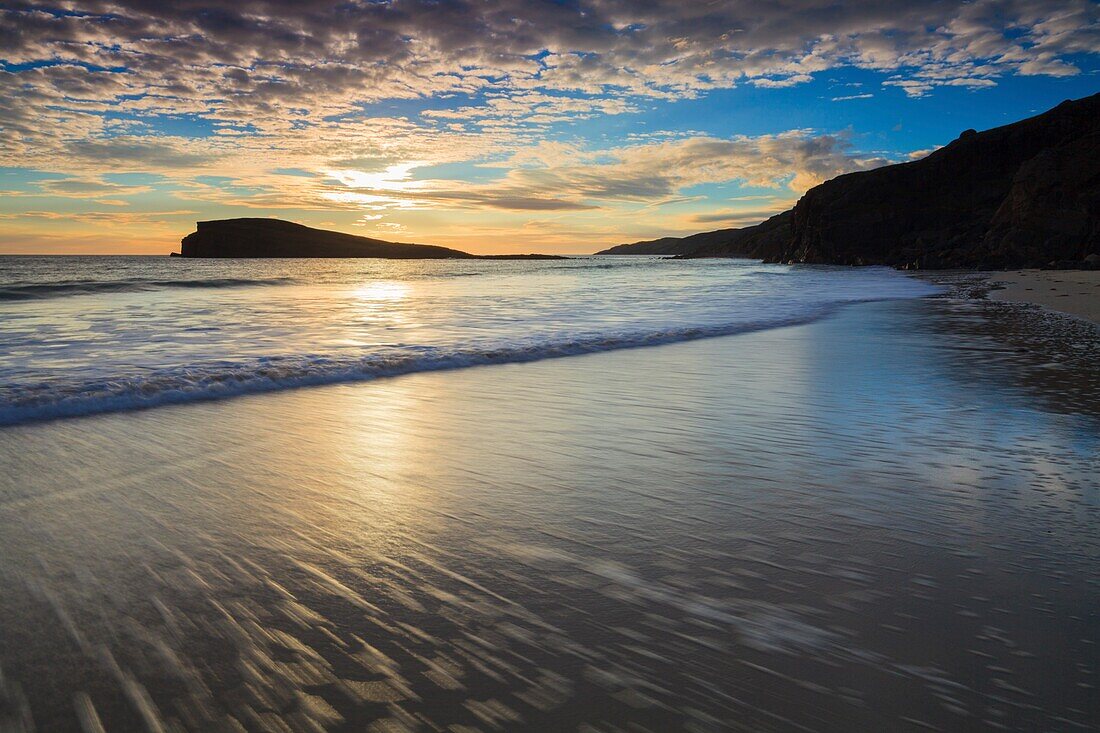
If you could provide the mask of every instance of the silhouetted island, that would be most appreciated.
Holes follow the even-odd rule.
[[[665,254],[683,257],[751,257],[771,262],[858,265],[887,265],[907,269],[1074,267],[1093,269],[1100,267],[1100,110],[1099,94],[1078,100],[1067,101],[1041,115],[980,133],[969,129],[950,144],[917,161],[843,175],[812,188],[791,209],[755,226],[620,245],[597,254]]]
[[[558,256],[539,254],[505,255],[475,255],[454,249],[433,245],[398,243],[314,228],[278,219],[262,218],[239,218],[197,222],[197,230],[182,239],[181,252],[172,256],[199,258],[379,258],[402,259],[564,259]]]

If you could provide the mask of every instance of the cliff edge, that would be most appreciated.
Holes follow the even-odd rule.
[[[653,242],[615,247],[599,254],[670,254],[688,257],[741,256],[771,261],[855,265],[886,265],[909,269],[1064,267],[1089,266],[1086,257],[1100,251],[1100,98],[1100,94],[1064,103],[1038,116],[983,132],[968,130],[950,144],[916,161],[840,176],[810,189],[791,210],[753,227],[657,241],[669,242],[663,251],[654,251]]]
[[[439,246],[397,243],[313,228],[282,220],[259,218],[232,219],[197,222],[197,230],[182,239],[180,255],[184,257],[207,258],[305,258],[327,257],[428,258],[437,259],[474,257],[468,253]]]

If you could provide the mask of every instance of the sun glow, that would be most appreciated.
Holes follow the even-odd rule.
[[[380,171],[369,172],[351,169],[341,169],[325,170],[324,174],[350,189],[342,191],[326,191],[322,196],[331,201],[348,204],[358,204],[371,209],[401,209],[405,210],[418,208],[418,202],[413,199],[399,197],[400,193],[424,189],[429,182],[410,178],[412,170],[429,164],[424,161],[411,161],[390,166]]]
[[[411,161],[390,166],[381,171],[368,172],[351,169],[326,170],[325,174],[350,188],[379,190],[384,191],[409,191],[424,188],[425,182],[411,179],[411,171],[429,164],[423,161]]]

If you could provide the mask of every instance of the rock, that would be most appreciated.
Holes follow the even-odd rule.
[[[678,238],[672,237],[620,245],[596,253],[602,255],[672,255],[685,258],[724,257],[736,256],[763,259],[789,236],[790,211],[774,216],[759,224],[738,229],[726,229]]]
[[[1082,262],[1086,254],[1100,249],[1100,98],[1099,94],[1079,100],[1067,101],[1041,115],[985,132],[966,131],[950,144],[917,161],[839,176],[809,190],[791,210],[753,227],[666,240],[670,249],[658,252],[686,256],[748,256],[770,261],[859,265],[878,264],[910,269],[998,269],[1046,266],[1050,263]],[[629,254],[636,245],[624,245],[604,253]]]
[[[842,264],[870,263],[898,266],[912,260],[915,251],[925,269],[968,268],[996,269],[1039,266],[1051,260],[1080,260],[1100,239],[1100,94],[1082,100],[1062,104],[1040,116],[980,133],[964,133],[958,140],[920,160],[839,177],[810,190],[793,210],[792,239],[774,258]]]
[[[428,245],[395,243],[331,231],[316,229],[277,219],[252,218],[197,222],[197,231],[184,237],[181,243],[181,256],[212,258],[259,258],[372,257],[399,258],[470,258],[469,254],[456,250]]]
[[[432,245],[398,243],[313,228],[282,220],[259,218],[232,219],[198,222],[196,231],[183,238],[178,256],[195,258],[366,258],[421,259],[561,259],[557,256],[536,254],[479,256],[453,249]]]

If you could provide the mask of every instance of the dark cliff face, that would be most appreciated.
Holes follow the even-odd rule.
[[[669,255],[682,258],[723,257],[739,257],[764,259],[781,250],[789,238],[791,211],[776,215],[759,224],[738,229],[727,229],[681,237],[670,237],[620,245],[595,253],[599,255]]]
[[[759,224],[732,231],[720,242],[715,242],[686,253],[683,257],[726,257],[733,256],[768,260],[788,241],[791,224],[791,212],[787,211],[776,215]]]
[[[752,228],[722,231],[720,241],[669,253],[690,256],[746,256],[772,261],[858,265],[881,264],[907,268],[989,268],[1069,266],[1100,250],[1100,94],[1076,101],[1066,102],[1042,115],[981,133],[967,131],[949,145],[918,161],[840,176],[809,190],[792,210]],[[627,244],[607,253],[632,253]]]
[[[597,253],[602,254],[661,255],[682,255],[691,253],[705,247],[721,246],[742,230],[736,229],[726,229],[683,237],[667,237],[658,239],[619,245]]]
[[[182,257],[216,258],[302,258],[335,257],[345,258],[366,257],[411,259],[416,258],[444,259],[449,258],[471,258],[475,256],[464,252],[439,246],[397,243],[312,228],[276,219],[243,218],[225,220],[198,222],[197,231],[183,238],[181,252]]]
[[[969,130],[947,146],[918,161],[839,177],[811,189],[793,208],[789,243],[768,258],[781,261],[875,264],[924,268],[985,268],[1042,266],[1054,261],[1080,261],[1100,245],[1100,95],[1065,103],[1038,117],[979,133]]]

